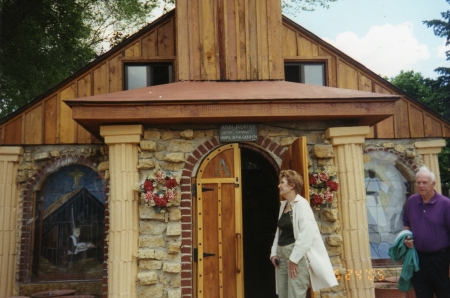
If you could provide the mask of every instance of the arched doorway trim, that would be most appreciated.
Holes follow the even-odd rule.
[[[193,228],[192,199],[192,178],[196,176],[197,170],[203,159],[218,147],[224,145],[224,143],[220,143],[217,137],[213,137],[199,146],[189,155],[182,171],[182,176],[180,181],[181,195],[181,206],[182,219],[181,217],[182,227],[181,274],[181,288],[182,296],[186,296],[193,295],[193,273],[192,260],[193,250],[192,252]],[[281,159],[286,151],[284,147],[263,136],[259,136],[254,145],[250,143],[241,143],[240,146],[256,151],[268,159],[278,172],[279,168],[270,156],[271,153]]]

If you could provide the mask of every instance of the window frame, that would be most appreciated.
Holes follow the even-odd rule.
[[[121,57],[122,69],[122,90],[125,91],[134,89],[126,89],[128,80],[127,75],[126,66],[147,66],[166,65],[170,65],[169,74],[170,78],[169,79],[169,83],[175,82],[176,67],[175,58],[170,57],[161,59],[151,59],[140,57]],[[147,70],[147,87],[155,85],[150,85],[151,81],[151,71]]]
[[[324,86],[327,87],[331,87],[332,83],[331,79],[332,77],[330,64],[331,66],[331,56],[316,56],[312,57],[285,57],[284,60],[284,66],[287,64],[323,64],[324,66]],[[283,74],[284,76],[284,71]]]

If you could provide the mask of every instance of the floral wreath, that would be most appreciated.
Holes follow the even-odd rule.
[[[313,174],[309,174],[309,183],[310,201],[312,205],[317,207],[323,204],[332,202],[334,197],[335,192],[339,189],[339,184],[336,180],[336,176],[330,176],[328,172],[324,170]]]
[[[141,197],[145,202],[145,206],[153,206],[157,213],[161,212],[165,212],[168,207],[172,205],[172,201],[177,197],[177,186],[179,185],[176,179],[172,173],[167,171],[164,171],[158,168],[156,168],[153,173],[147,176],[138,186],[136,190],[141,193]]]

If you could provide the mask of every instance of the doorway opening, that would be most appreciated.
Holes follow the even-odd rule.
[[[269,259],[270,255],[270,251],[274,238],[278,216],[279,205],[278,182],[278,170],[275,163],[271,162],[260,153],[241,145],[242,204],[243,222],[244,269],[244,280],[245,298],[273,297],[277,297],[275,287],[275,270]]]

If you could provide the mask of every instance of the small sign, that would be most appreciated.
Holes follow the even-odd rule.
[[[220,142],[228,142],[249,141],[257,141],[258,136],[257,125],[255,124],[226,124],[220,125],[219,136]]]

